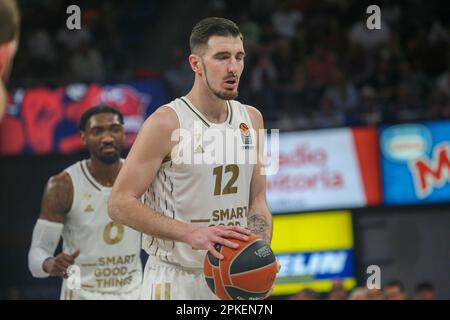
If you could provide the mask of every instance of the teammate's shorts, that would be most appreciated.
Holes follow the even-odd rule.
[[[72,289],[67,288],[66,281],[63,281],[60,298],[62,300],[139,300],[141,292],[141,287],[140,285],[130,291],[126,292],[116,293],[106,293],[90,291],[82,289]]]
[[[218,299],[208,287],[204,278],[203,269],[199,269],[185,268],[165,263],[155,257],[150,256],[147,261],[145,268],[141,293],[141,300],[216,300]]]

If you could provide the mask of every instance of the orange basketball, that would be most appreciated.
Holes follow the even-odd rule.
[[[266,296],[274,283],[277,271],[277,265],[275,256],[267,243],[254,235],[250,235],[247,242],[235,239],[230,239],[231,241],[239,244],[238,248],[234,249],[216,244],[215,248],[225,257],[221,260],[215,258],[209,251],[206,255],[204,261],[204,276],[209,287],[214,293],[218,297],[223,300],[260,300]]]

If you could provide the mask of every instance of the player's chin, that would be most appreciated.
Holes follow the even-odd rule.
[[[117,152],[112,152],[114,153],[108,152],[102,152],[99,156],[99,160],[105,164],[110,164],[114,163],[120,159],[120,154]]]
[[[238,91],[235,89],[231,90],[223,90],[221,93],[221,98],[225,100],[230,100],[235,99],[238,95]]]

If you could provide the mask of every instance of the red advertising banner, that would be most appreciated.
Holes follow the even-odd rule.
[[[24,90],[18,90],[12,93],[6,115],[0,123],[0,155],[12,155],[24,153],[35,154],[61,153],[65,154],[75,152],[84,148],[79,135],[78,122],[82,114],[91,107],[102,104],[116,108],[124,114],[126,137],[128,147],[133,142],[140,127],[147,116],[157,107],[166,101],[165,87],[161,81],[149,81],[124,84],[104,86],[98,84],[84,85],[72,85],[56,89],[42,88],[36,88]]]

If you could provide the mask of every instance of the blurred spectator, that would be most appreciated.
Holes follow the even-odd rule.
[[[325,91],[325,95],[331,102],[334,108],[336,108],[345,112],[354,112],[359,102],[358,94],[356,88],[340,70],[336,70],[335,74],[333,76],[332,85]]]
[[[377,29],[371,30],[367,28],[366,21],[366,15],[359,21],[355,22],[349,31],[349,39],[353,44],[361,46],[367,52],[373,51],[379,47],[384,44],[389,40],[390,32],[390,28],[387,24],[384,19],[381,19],[381,29]]]
[[[302,16],[300,12],[293,10],[289,8],[289,2],[285,0],[279,1],[278,9],[274,13],[272,17],[272,22],[274,29],[277,34],[283,38],[290,39],[294,38],[295,34],[296,34],[297,24],[302,20]]]
[[[73,73],[74,81],[89,82],[97,82],[103,80],[103,64],[102,59],[99,53],[95,48],[87,46],[86,44],[83,44],[72,57],[71,62],[71,68]]]
[[[364,287],[355,287],[351,292],[348,299],[351,300],[367,300],[369,299],[368,294],[368,289]]]
[[[331,51],[325,48],[323,45],[317,44],[313,50],[313,54],[307,58],[305,63],[306,71],[308,78],[312,85],[316,87],[321,87],[330,83],[332,78],[336,71],[336,58],[335,54]]]
[[[332,287],[328,295],[327,301],[328,300],[346,300],[348,296],[348,293],[346,289],[344,288],[342,280],[334,280],[332,284]]]
[[[377,96],[381,99],[382,103],[385,103],[392,100],[394,96],[396,80],[396,76],[390,62],[387,58],[383,58],[378,61],[375,71],[369,79],[368,78],[367,84],[371,85],[377,92]]]
[[[51,38],[46,30],[41,28],[37,28],[28,36],[27,43],[27,48],[30,53],[30,56],[41,61],[48,62],[53,62],[56,58],[56,54],[54,45]]]
[[[367,292],[367,296],[368,300],[384,300],[384,296],[382,291],[378,289],[369,289]]]
[[[393,280],[386,284],[383,291],[386,300],[405,300],[407,299],[407,295],[405,291],[404,286],[402,282],[398,280]]]
[[[450,95],[450,69],[448,69],[438,77],[436,85],[437,87],[440,91],[448,96]]]
[[[374,126],[379,124],[383,120],[383,116],[381,108],[376,102],[376,92],[372,87],[368,86],[364,86],[361,90],[360,109],[360,120],[362,124]]]
[[[411,95],[411,91],[409,89],[406,85],[400,84],[397,89],[397,100],[394,109],[395,113],[394,117],[397,122],[403,122],[414,121],[420,119],[422,115],[422,109],[419,104],[419,101],[413,99]]]
[[[172,52],[172,65],[170,69],[165,73],[165,78],[169,85],[170,92],[173,97],[183,96],[188,93],[193,83],[194,79],[194,75],[182,49],[180,48],[174,48]]]
[[[436,296],[435,289],[433,284],[429,282],[422,282],[417,285],[415,289],[415,300],[435,300]]]
[[[310,289],[304,289],[295,294],[290,297],[289,300],[318,300],[319,298],[317,294],[314,290]]]
[[[303,24],[299,24],[296,31],[295,36],[292,40],[291,43],[291,47],[293,59],[296,63],[297,62],[303,63],[306,58],[307,54],[307,40],[305,27]]]
[[[333,107],[332,101],[327,97],[323,97],[320,102],[318,111],[314,115],[314,126],[317,128],[329,128],[343,126],[345,122],[345,116],[343,112]]]
[[[79,30],[70,30],[63,24],[58,31],[56,37],[57,42],[66,50],[70,52],[75,51],[83,45],[92,41],[92,36],[88,27],[84,26]]]
[[[262,106],[265,108],[266,116],[270,118],[276,115],[276,103],[273,89],[277,78],[277,71],[269,55],[265,54],[261,54],[257,59],[257,62],[251,71],[249,82],[250,96],[251,101],[256,105]]]
[[[247,12],[242,12],[239,21],[239,27],[242,33],[245,40],[245,44],[247,59],[249,55],[251,55],[256,48],[260,42],[262,30],[260,25],[254,21],[250,19]]]

